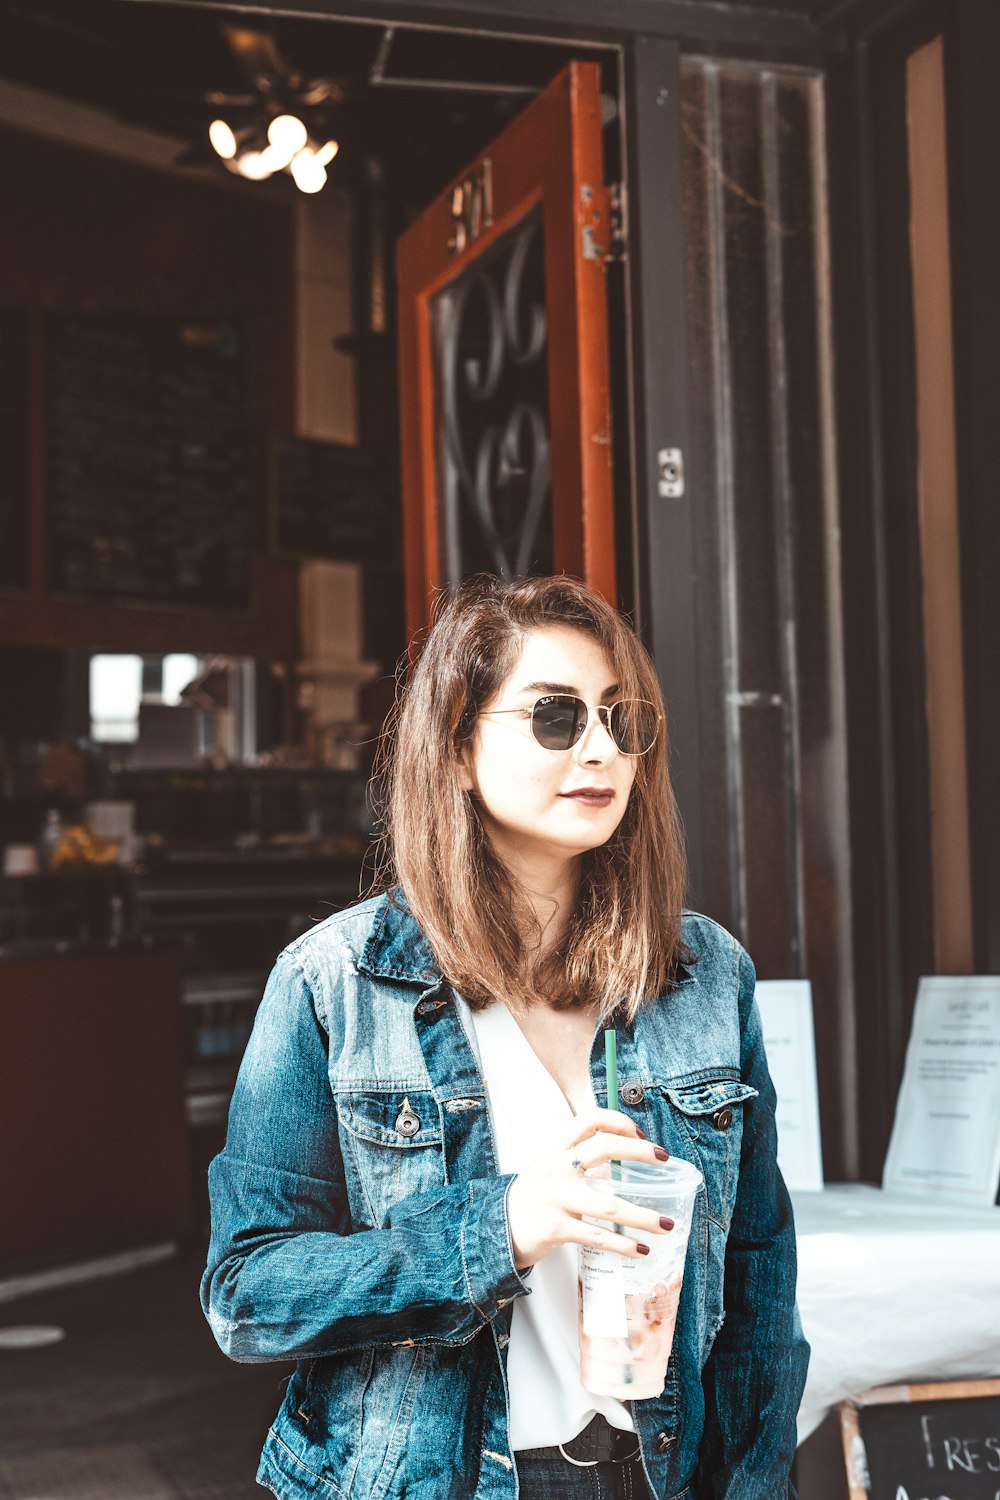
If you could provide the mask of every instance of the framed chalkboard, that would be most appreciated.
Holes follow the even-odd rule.
[[[349,446],[294,437],[278,443],[274,458],[274,547],[277,552],[297,558],[327,558],[346,561],[391,562],[399,523],[395,515],[396,501],[393,484],[387,471]]]
[[[996,1500],[1000,1492],[1000,1378],[994,1379],[880,1387],[868,1391],[839,1407],[850,1500]]]
[[[0,588],[24,588],[27,584],[28,448],[28,394],[29,368],[28,313],[24,309],[0,308]]]
[[[154,316],[52,314],[46,329],[46,398],[48,579],[52,592],[240,611],[250,608],[253,552],[257,541],[257,488],[254,483],[245,358],[241,331],[232,325]]]

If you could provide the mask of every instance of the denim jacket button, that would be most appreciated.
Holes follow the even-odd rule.
[[[718,1129],[723,1131],[728,1129],[732,1123],[733,1117],[733,1112],[729,1107],[718,1110],[713,1117],[714,1122]]]
[[[667,1452],[676,1442],[676,1438],[661,1430],[655,1436],[653,1445],[655,1452],[661,1454]]]
[[[620,1091],[623,1102],[633,1107],[642,1103],[644,1099],[644,1089],[642,1085],[638,1083],[627,1083],[622,1086]]]
[[[400,1134],[406,1137],[413,1137],[420,1131],[420,1120],[409,1108],[405,1107],[396,1118],[395,1127]]]

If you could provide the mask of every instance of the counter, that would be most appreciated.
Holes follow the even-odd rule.
[[[185,1110],[180,968],[176,956],[165,950],[73,951],[6,957],[0,964],[0,1201],[5,1205],[0,1266],[5,1271],[175,1236],[191,1226],[191,1202]]]

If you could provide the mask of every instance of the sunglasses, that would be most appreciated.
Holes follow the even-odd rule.
[[[480,717],[508,714],[530,715],[530,726],[533,737],[542,747],[555,752],[566,751],[579,742],[588,728],[592,711],[600,717],[608,733],[620,752],[630,756],[644,755],[653,747],[657,739],[661,717],[652,703],[638,699],[623,699],[609,705],[600,703],[591,710],[581,698],[575,696],[558,694],[541,697],[530,707],[483,711]]]

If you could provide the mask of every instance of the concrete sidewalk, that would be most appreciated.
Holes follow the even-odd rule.
[[[291,1366],[239,1366],[219,1352],[202,1316],[196,1293],[204,1259],[201,1249],[189,1248],[159,1264],[101,1280],[45,1291],[0,1304],[0,1331],[25,1325],[53,1325],[66,1331],[63,1340],[40,1348],[0,1349],[0,1500],[253,1500],[267,1493],[254,1483],[258,1455]]]

